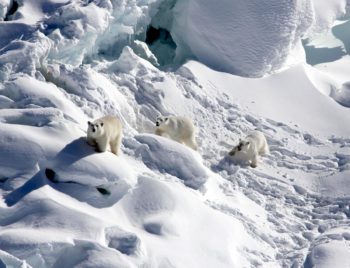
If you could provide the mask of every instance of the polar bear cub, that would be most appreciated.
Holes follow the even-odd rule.
[[[267,143],[266,138],[262,132],[258,131],[252,131],[246,136],[244,140],[240,140],[239,144],[232,149],[229,153],[229,155],[234,157],[236,160],[245,162],[250,164],[250,166],[254,168],[257,167],[258,161],[258,156],[263,155],[269,153],[269,148]]]
[[[98,152],[105,152],[109,144],[112,153],[118,155],[120,150],[122,135],[122,125],[120,121],[117,117],[108,115],[100,118],[92,122],[88,121],[87,137],[87,141],[89,145],[94,146]]]
[[[195,150],[198,148],[195,138],[195,128],[192,120],[186,117],[178,116],[159,116],[156,120],[156,125],[155,134],[162,136],[168,137],[173,140],[186,145]]]

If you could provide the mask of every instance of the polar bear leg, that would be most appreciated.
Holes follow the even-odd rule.
[[[265,140],[263,147],[260,151],[260,154],[264,155],[269,153],[269,148],[267,143]]]
[[[258,159],[256,154],[251,161],[250,167],[251,166],[252,168],[256,168],[258,163]]]
[[[108,140],[106,139],[101,139],[97,140],[97,151],[100,152],[105,152],[107,149]]]
[[[121,137],[122,139],[121,135],[117,135],[119,136],[112,142],[111,142],[110,146],[111,148],[111,152],[117,155],[119,155],[121,143]]]
[[[87,141],[87,143],[91,146],[95,147],[96,145],[96,143],[94,139],[93,138],[89,138],[88,136]]]
[[[155,132],[156,135],[161,136],[163,135],[164,131],[160,130],[161,129],[156,129]]]
[[[194,137],[191,137],[191,138],[185,141],[185,144],[194,150],[197,150],[198,147]]]

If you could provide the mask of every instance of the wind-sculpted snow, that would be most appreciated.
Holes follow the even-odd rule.
[[[315,14],[315,21],[313,25],[309,31],[309,35],[320,32],[329,30],[332,26],[335,20],[342,17],[346,12],[347,0],[334,0],[330,1],[320,0],[322,1],[316,0],[312,0],[313,5]]]
[[[346,82],[348,83],[344,83],[342,87],[339,89],[334,89],[331,95],[336,101],[343,105],[347,107],[350,107],[350,82]]]
[[[124,159],[116,158],[110,154],[105,154],[99,155],[86,143],[86,138],[82,137],[69,143],[51,159],[46,164],[47,168],[52,169],[55,173],[55,180],[59,182],[75,182],[88,185],[95,186],[119,184],[123,187],[134,183],[135,179],[135,175],[133,174],[132,169]]]
[[[287,68],[291,62],[299,62],[303,53],[299,37],[314,33],[316,23],[324,30],[343,12],[344,1],[259,1],[137,0],[133,1],[21,0],[11,8],[10,1],[0,0],[0,267],[239,267],[340,267],[348,264],[350,213],[350,144],[348,72],[348,19],[338,22],[325,37],[310,42],[319,56],[323,48],[341,50],[333,62],[314,58],[315,67],[303,63]],[[86,141],[87,122],[106,114],[119,116],[123,124],[123,136],[120,155],[96,152]],[[168,138],[154,135],[155,119],[160,115],[178,115],[190,117],[195,125],[198,152]],[[257,168],[235,164],[227,154],[250,130],[260,130],[265,134],[271,152],[260,158]],[[194,57],[216,69],[251,76],[267,76],[253,79],[216,71],[197,61],[180,62]],[[176,47],[178,65],[156,67],[173,62],[172,51],[164,52],[160,44],[165,41],[162,45]],[[155,36],[147,36],[147,29],[153,29]],[[267,75],[281,67],[287,70]]]
[[[260,76],[278,69],[284,65],[290,52],[300,45],[300,39],[312,24],[314,15],[311,2],[307,0],[289,1],[261,1],[257,0],[245,1],[215,1],[178,1],[174,10],[174,21],[171,31],[173,38],[178,46],[176,55],[178,59],[191,56],[215,69],[245,76]],[[299,61],[303,60],[301,55]]]
[[[8,31],[11,25],[6,25],[0,24],[0,29],[3,28],[0,32],[0,41],[11,40],[11,42],[0,44],[0,79],[4,81],[13,73],[26,73],[32,76],[37,75],[36,70],[42,65],[50,47],[50,43],[49,39],[40,33],[33,33],[33,29],[30,27],[19,25],[21,26],[13,25],[14,30]],[[26,35],[33,36],[27,40],[19,40],[22,38],[28,36]]]
[[[23,261],[4,251],[0,250],[0,265],[2,265],[4,267],[18,267],[33,268],[25,261]]]
[[[132,224],[143,229],[148,233],[142,235],[142,239],[144,246],[151,245],[157,245],[158,249],[150,248],[149,254],[155,257],[151,266],[160,267],[166,266],[175,267],[189,266],[194,267],[242,267],[246,265],[245,259],[238,255],[239,246],[243,241],[252,242],[248,236],[242,230],[243,227],[241,223],[235,220],[228,220],[227,215],[219,215],[217,211],[203,204],[200,197],[194,193],[185,194],[183,185],[172,182],[166,182],[144,176],[141,176],[134,190],[121,201],[123,208],[127,213]],[[215,258],[210,258],[210,252],[216,256]],[[157,241],[153,241],[152,237],[156,237]],[[171,248],[176,248],[176,252],[172,251]],[[229,247],[222,247],[223,243]]]
[[[204,166],[200,163],[200,159],[196,153],[184,146],[178,146],[174,141],[161,137],[146,135],[140,135],[135,137],[142,145],[137,150],[137,154],[140,154],[145,164],[151,168],[159,170],[161,172],[165,172],[177,177],[184,181],[185,184],[196,189],[197,189],[206,181],[208,174]]]

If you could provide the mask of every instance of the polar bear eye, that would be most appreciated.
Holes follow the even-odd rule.
[[[168,119],[167,116],[164,120],[165,121],[169,120]]]
[[[102,128],[104,124],[104,123],[99,124],[101,125]]]

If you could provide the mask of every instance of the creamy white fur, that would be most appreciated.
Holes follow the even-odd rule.
[[[178,142],[186,145],[195,150],[197,150],[197,144],[195,138],[195,128],[192,120],[186,117],[178,116],[159,116],[156,121],[156,127],[155,134],[167,137]]]
[[[109,144],[111,152],[117,155],[119,154],[122,136],[122,125],[120,121],[117,117],[113,116],[104,116],[92,122],[88,122],[87,137],[87,142],[92,146],[96,147],[96,150],[100,152],[105,152]]]
[[[240,141],[238,145],[233,148],[229,153],[234,159],[241,162],[245,162],[249,163],[251,167],[256,167],[258,163],[258,156],[263,155],[269,153],[269,148],[267,143],[266,138],[262,132],[258,131],[253,131],[248,134],[245,139]]]

